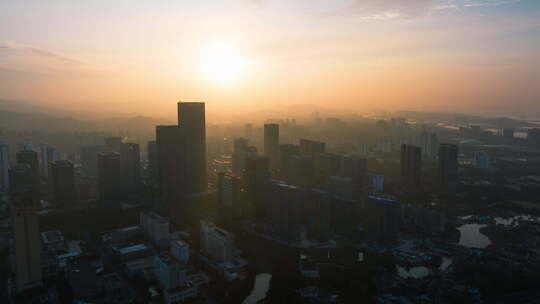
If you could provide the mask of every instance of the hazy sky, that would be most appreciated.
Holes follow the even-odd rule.
[[[0,5],[0,99],[16,99],[93,110],[117,110],[159,115],[174,109],[174,102],[180,99],[190,101],[207,101],[209,110],[259,108],[276,105],[306,103],[345,108],[360,112],[370,109],[399,109],[465,111],[523,111],[540,109],[540,0],[214,0],[174,1],[102,0],[1,0]]]

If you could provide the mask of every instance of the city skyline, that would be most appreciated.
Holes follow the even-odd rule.
[[[181,95],[187,100],[196,100],[203,96],[210,109],[229,113],[232,107],[263,109],[278,105],[297,104],[312,104],[360,111],[386,108],[431,111],[503,111],[523,112],[539,104],[540,91],[534,83],[539,77],[539,28],[540,4],[533,0],[513,0],[315,1],[288,2],[279,0],[252,1],[236,0],[227,3],[199,2],[133,2],[28,1],[22,2],[4,1],[0,6],[0,99],[32,101],[37,104],[76,110],[101,109],[160,115],[170,112],[168,101]]]

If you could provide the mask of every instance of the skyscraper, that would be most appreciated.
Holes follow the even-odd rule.
[[[489,167],[489,161],[490,163],[489,155],[484,151],[475,151],[474,154],[473,164],[474,168],[481,169],[488,169]]]
[[[157,149],[157,145],[156,141],[149,141],[147,146],[148,154],[148,159],[147,176],[148,182],[152,185],[157,185],[159,179],[158,174],[158,162]]]
[[[30,171],[29,172],[32,181],[32,185],[31,190],[32,196],[36,202],[39,202],[40,196],[40,183],[39,166],[38,155],[36,151],[30,150],[30,146],[28,146],[27,149],[17,152],[17,164],[24,164],[28,166]]]
[[[156,126],[156,137],[159,179],[163,202],[171,207],[194,194],[205,192],[207,188],[205,119],[205,104],[200,102],[178,102],[178,111],[179,125],[161,126]]]
[[[8,189],[10,184],[9,177],[9,147],[7,142],[1,138],[0,139],[0,191],[2,190],[6,190]]]
[[[423,152],[423,156],[424,156],[429,159],[435,159],[437,156],[439,151],[438,150],[439,143],[438,138],[436,133],[424,132],[423,131],[420,135],[420,148],[421,146]]]
[[[441,194],[446,195],[454,195],[456,191],[457,187],[458,169],[458,146],[453,144],[441,144],[439,147],[439,158],[438,162],[439,164],[438,169],[439,183]]]
[[[368,177],[367,172],[367,159],[355,156],[347,156],[343,157],[342,170],[342,176],[346,177],[351,178],[353,186],[353,198],[358,200],[361,196],[365,197],[368,193],[369,189]]]
[[[93,177],[93,178],[97,177],[98,165],[98,154],[105,151],[105,147],[97,145],[84,145],[80,147],[80,154],[82,170],[82,173],[89,177]]]
[[[201,102],[178,102],[178,124],[183,129],[182,133],[184,145],[185,159],[184,166],[186,171],[186,175],[191,179],[191,187],[188,188],[189,194],[205,192],[207,189],[207,172],[206,149],[205,112],[205,103]]]
[[[269,168],[272,172],[276,171],[279,167],[279,124],[264,124],[264,154],[269,160]]]
[[[290,178],[288,175],[289,171],[288,170],[290,163],[290,158],[294,156],[299,156],[300,152],[299,146],[291,144],[282,144],[284,145],[280,145],[280,153],[279,157],[280,161],[280,166],[279,168],[280,174],[278,175],[283,179],[289,182]]]
[[[267,190],[267,183],[270,178],[269,165],[268,157],[254,156],[246,158],[246,167],[244,177],[247,196],[247,201],[252,210],[258,215],[260,215],[264,212],[264,208],[266,200]]]
[[[129,193],[136,190],[140,183],[140,152],[139,145],[134,143],[122,143],[120,149],[121,171],[121,175],[124,193]]]
[[[234,141],[232,160],[232,171],[234,175],[239,176],[241,175],[245,168],[245,159],[249,156],[254,154],[252,149],[249,145],[248,139],[243,138],[235,138]]]
[[[422,148],[414,146],[405,144],[402,144],[401,149],[401,182],[404,192],[415,193],[420,190],[421,182],[421,158]]]
[[[31,196],[16,196],[12,205],[12,222],[15,241],[14,242],[14,268],[16,276],[16,282],[17,292],[21,292],[33,288],[38,287],[42,285],[41,250],[41,246],[39,236],[38,212],[37,203],[33,200]]]
[[[104,138],[105,148],[105,152],[111,152],[120,153],[121,146],[122,142],[122,138],[120,137],[106,137],[108,138]]]
[[[302,155],[316,157],[325,152],[325,143],[323,142],[316,141],[305,139],[300,139],[300,152]]]
[[[102,202],[110,202],[116,200],[121,196],[119,196],[122,184],[121,181],[121,167],[120,154],[113,152],[103,152],[98,154],[98,181],[99,197]]]
[[[75,203],[76,197],[75,184],[74,171],[74,167],[72,162],[65,160],[58,160],[50,163],[50,168],[49,172],[50,176],[51,186],[52,193],[55,204],[63,207],[67,207],[71,206]]]
[[[40,147],[41,174],[46,180],[49,176],[49,167],[50,163],[55,161],[59,159],[58,153],[57,149],[46,144],[41,144]]]

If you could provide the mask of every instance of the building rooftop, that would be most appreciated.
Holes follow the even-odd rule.
[[[118,249],[118,252],[122,255],[138,251],[146,250],[149,248],[144,244],[138,244],[136,245],[135,245]]]
[[[179,261],[168,252],[164,252],[156,256],[162,262],[168,265],[185,265]]]
[[[52,231],[42,232],[41,235],[43,242],[46,244],[65,241],[64,240],[64,238],[62,234],[59,230],[54,230]]]

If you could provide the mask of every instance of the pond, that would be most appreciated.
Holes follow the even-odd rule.
[[[459,244],[466,247],[475,248],[485,248],[492,243],[489,238],[485,235],[480,232],[480,229],[487,226],[484,224],[472,223],[470,224],[465,224],[457,228],[460,233]]]
[[[243,301],[243,304],[252,304],[264,299],[265,298],[268,291],[271,278],[271,274],[267,273],[261,273],[256,276],[255,281],[254,287],[252,291],[248,297]]]
[[[426,277],[434,273],[436,269],[432,269],[424,266],[419,266],[408,268],[403,267],[396,264],[399,276],[406,279],[410,278],[419,279]],[[443,272],[447,270],[452,263],[452,259],[446,257],[442,257],[442,262],[438,269],[439,271]]]

